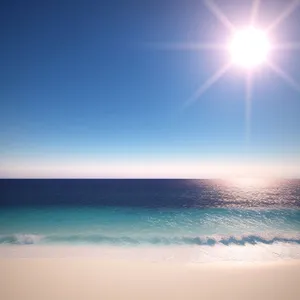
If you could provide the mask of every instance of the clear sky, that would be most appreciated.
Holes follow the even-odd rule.
[[[261,66],[256,73],[251,103],[251,128],[247,143],[245,109],[245,71],[235,68],[231,69],[198,99],[189,106],[184,105],[200,86],[229,59],[229,54],[222,50],[212,50],[198,51],[165,49],[155,46],[164,43],[227,43],[230,35],[229,31],[208,9],[202,1],[183,0],[119,1],[62,0],[56,1],[11,0],[1,1],[0,8],[0,86],[0,177],[215,177],[242,175],[266,175],[300,177],[300,93],[266,66]],[[300,41],[300,7],[277,26],[272,32],[272,40],[280,43]],[[252,1],[226,0],[215,1],[237,28],[248,23]],[[300,50],[295,49],[271,53],[273,60],[300,84]],[[285,0],[266,0],[261,4],[258,17],[259,26],[263,28],[272,22],[285,9],[289,2]]]

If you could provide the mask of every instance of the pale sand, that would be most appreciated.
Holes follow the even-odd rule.
[[[89,299],[152,299],[198,299],[261,299],[266,300],[271,299],[300,300],[300,261],[264,263],[214,263],[200,264],[168,263],[153,263],[134,260],[130,261],[120,260],[105,260],[97,258],[1,258],[0,262],[0,300],[22,300],[49,299],[54,300]]]

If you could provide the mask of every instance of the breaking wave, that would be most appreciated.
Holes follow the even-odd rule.
[[[170,237],[139,237],[119,236],[119,237],[100,235],[85,235],[81,234],[61,235],[50,235],[44,236],[32,234],[13,234],[11,235],[0,235],[0,244],[24,245],[35,244],[94,244],[123,245],[136,246],[145,244],[152,245],[160,245],[164,246],[169,245],[196,245],[207,246],[224,245],[228,246],[233,245],[245,246],[245,245],[268,244],[268,245],[277,243],[294,244],[300,244],[300,235],[276,235],[270,236],[249,234],[251,235],[235,236],[208,236],[190,237],[186,236]]]

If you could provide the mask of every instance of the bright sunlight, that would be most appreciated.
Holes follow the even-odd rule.
[[[267,35],[262,31],[251,27],[246,29],[236,32],[233,39],[229,45],[229,49],[233,63],[244,68],[251,69],[256,67],[262,64],[267,60],[270,49],[270,44],[268,40]]]

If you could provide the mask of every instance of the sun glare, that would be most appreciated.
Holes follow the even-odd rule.
[[[270,180],[268,180],[264,178],[252,178],[243,177],[239,178],[232,178],[230,181],[229,179],[230,185],[233,185],[242,189],[249,188],[255,188],[255,189],[264,187],[270,184]]]
[[[215,0],[203,0],[204,4],[207,8],[216,18],[232,35],[232,39],[226,43],[204,43],[200,42],[192,43],[163,43],[159,45],[161,49],[201,51],[206,50],[226,51],[229,57],[229,61],[215,70],[197,89],[190,98],[187,99],[184,105],[186,107],[197,100],[226,74],[234,66],[242,69],[246,79],[245,98],[245,126],[245,139],[247,146],[249,142],[251,134],[251,103],[253,95],[253,89],[255,81],[255,70],[261,67],[265,67],[270,70],[296,91],[300,92],[300,85],[284,70],[272,58],[270,54],[282,50],[300,50],[300,41],[289,41],[285,43],[273,43],[275,39],[270,40],[274,35],[274,30],[284,21],[300,7],[300,0],[286,1],[287,5],[273,21],[269,24],[265,24],[264,28],[259,28],[257,21],[262,10],[260,7],[263,0],[252,0],[252,6],[249,12],[249,19],[245,20],[247,27],[241,28],[237,28],[217,4]]]
[[[233,63],[244,68],[251,69],[256,67],[262,64],[267,60],[270,49],[270,44],[268,40],[267,35],[262,31],[258,29],[252,28],[248,28],[236,32],[229,46],[229,50]]]

